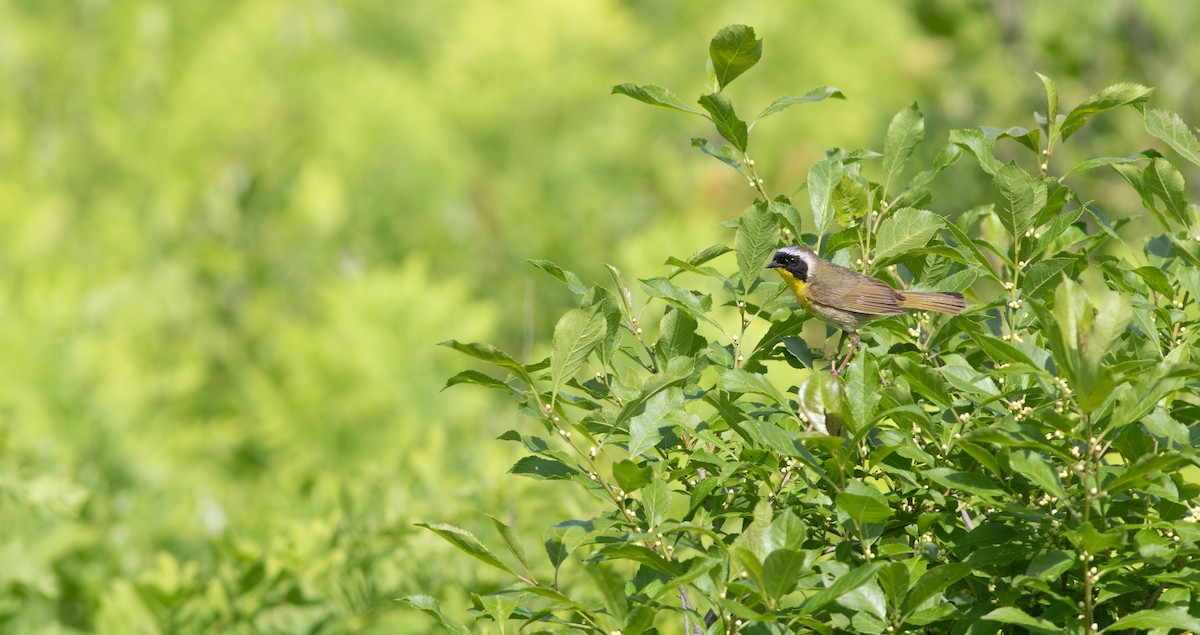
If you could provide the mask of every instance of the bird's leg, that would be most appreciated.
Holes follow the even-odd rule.
[[[846,367],[854,354],[860,346],[860,337],[857,331],[849,333],[851,341],[850,349],[840,365],[833,373],[833,377],[838,377]]]

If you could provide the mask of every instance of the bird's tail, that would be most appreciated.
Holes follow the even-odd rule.
[[[960,293],[950,292],[932,292],[904,291],[897,294],[897,299],[900,305],[906,309],[932,311],[954,315],[961,313],[966,307],[964,296]]]

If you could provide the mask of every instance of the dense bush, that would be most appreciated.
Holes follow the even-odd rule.
[[[762,119],[790,107],[842,94],[828,87],[775,101],[749,121],[735,109],[726,86],[760,60],[763,44],[749,27],[723,28],[710,45],[710,89],[693,107],[662,86],[621,84],[613,92],[710,120],[726,146],[695,138],[693,145],[737,170],[760,197],[733,225],[733,246],[715,245],[667,262],[668,270],[632,285],[613,267],[611,285],[593,285],[548,261],[533,262],[577,297],[578,304],[557,321],[548,359],[523,362],[490,345],[450,341],[447,346],[495,366],[501,375],[464,370],[448,382],[497,388],[537,423],[502,435],[525,450],[513,473],[580,487],[596,499],[595,511],[545,529],[545,560],[528,557],[521,535],[542,529],[493,519],[508,554],[498,555],[470,533],[448,524],[424,525],[464,551],[512,576],[511,586],[473,596],[478,619],[496,621],[501,632],[531,627],[602,633],[956,632],[1066,632],[1199,630],[1200,493],[1193,447],[1200,420],[1200,374],[1194,360],[1200,277],[1200,209],[1190,203],[1174,156],[1200,166],[1200,141],[1177,115],[1149,106],[1150,87],[1114,84],[1073,107],[1060,106],[1056,83],[1042,76],[1047,102],[1028,127],[957,129],[925,167],[910,160],[925,137],[925,119],[916,103],[895,114],[881,151],[834,149],[811,166],[806,182],[790,196],[772,195],[747,150]],[[906,289],[963,291],[970,303],[963,315],[946,318],[919,313],[877,321],[863,330],[864,347],[840,378],[828,373],[837,332],[820,328],[764,266],[777,247],[793,241],[819,248],[825,256]],[[1136,109],[1160,149],[1111,148],[1107,155],[1068,165],[1056,159],[1061,148],[1097,117],[1124,106]],[[931,211],[931,182],[965,156],[992,181],[987,200],[950,202],[946,214]],[[1104,170],[1133,189],[1144,210],[1123,209],[1073,186],[1077,174]],[[433,597],[407,597],[455,633],[467,629],[441,614]],[[796,210],[799,199],[811,206],[811,221]]]

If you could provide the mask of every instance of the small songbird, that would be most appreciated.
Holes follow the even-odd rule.
[[[962,293],[943,292],[900,291],[879,280],[822,259],[811,249],[802,245],[791,245],[778,250],[767,267],[777,271],[802,305],[813,315],[847,333],[851,340],[851,348],[833,375],[840,375],[860,345],[859,328],[874,319],[903,313],[907,310],[925,310],[955,315],[964,310],[966,304]]]

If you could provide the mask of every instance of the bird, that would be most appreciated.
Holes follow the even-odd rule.
[[[813,315],[848,334],[851,340],[851,348],[832,375],[839,376],[861,344],[858,329],[869,322],[882,317],[902,314],[909,310],[926,310],[952,315],[960,314],[966,307],[964,296],[957,292],[900,291],[880,280],[825,260],[807,246],[797,244],[779,248],[766,268],[775,270],[783,279],[800,303]]]

